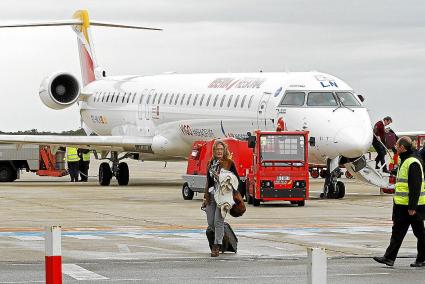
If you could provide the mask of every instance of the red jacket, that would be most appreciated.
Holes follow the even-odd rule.
[[[383,121],[378,121],[374,126],[374,130],[373,128],[374,133],[377,137],[381,137],[380,138],[383,143],[385,140],[385,127]]]

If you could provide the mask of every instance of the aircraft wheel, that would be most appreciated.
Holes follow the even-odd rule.
[[[345,184],[343,182],[339,181],[336,184],[336,193],[337,193],[335,197],[336,199],[340,199],[344,198],[345,194]]]
[[[110,167],[108,163],[106,162],[104,162],[100,164],[99,169],[99,184],[103,186],[108,186],[110,183],[112,176],[112,172]]]
[[[324,168],[323,167],[320,171],[320,174],[319,174],[321,178],[326,178],[327,172],[328,171]]]
[[[17,179],[16,174],[16,173],[12,167],[8,164],[3,164],[1,165],[0,166],[0,182],[11,182]]]
[[[118,166],[118,173],[116,178],[117,178],[118,183],[120,186],[127,185],[128,185],[129,179],[129,171],[128,164],[124,162],[120,162]]]
[[[192,191],[188,185],[187,181],[186,183],[183,184],[182,191],[182,195],[184,200],[192,200],[194,196],[194,192]]]

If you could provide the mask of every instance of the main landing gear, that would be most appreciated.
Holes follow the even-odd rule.
[[[111,158],[108,159],[113,163],[111,167],[108,162],[104,162],[100,164],[99,169],[99,184],[103,186],[108,186],[110,183],[113,176],[115,176],[120,186],[128,185],[129,179],[129,169],[127,163],[119,161],[128,157],[127,154],[120,158],[118,158],[118,152],[111,152]]]
[[[327,163],[327,167],[324,187],[323,191],[320,195],[320,198],[333,199],[342,199],[345,195],[345,186],[343,182],[337,180],[341,175],[341,171],[339,167],[339,157],[332,159],[328,159]]]

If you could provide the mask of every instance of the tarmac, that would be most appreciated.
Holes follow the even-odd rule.
[[[195,196],[193,200],[183,200],[181,190],[183,182],[181,175],[185,173],[185,162],[161,162],[150,162],[128,161],[130,168],[130,185],[121,187],[114,179],[109,187],[98,186],[97,179],[98,161],[93,161],[91,165],[89,183],[70,183],[68,178],[39,177],[31,173],[23,173],[17,182],[0,184],[0,283],[44,283],[44,230],[46,226],[57,225],[62,227],[62,253],[64,282],[80,281],[126,283],[193,283],[226,282],[231,280],[236,283],[306,283],[307,247],[325,247],[328,257],[328,283],[396,283],[408,278],[410,283],[423,283],[425,269],[416,269],[408,267],[416,255],[416,242],[411,230],[407,235],[394,268],[388,268],[371,260],[372,256],[382,256],[390,239],[392,195],[381,195],[378,188],[342,178],[346,186],[346,197],[340,200],[320,199],[319,195],[323,184],[323,179],[311,179],[310,197],[304,208],[284,202],[262,203],[259,208],[248,205],[246,213],[240,218],[227,217],[226,221],[230,223],[239,239],[238,253],[226,253],[215,259],[209,258],[209,247],[205,236],[206,216],[200,209],[202,195]]]

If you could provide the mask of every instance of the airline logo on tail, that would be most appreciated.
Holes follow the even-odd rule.
[[[78,39],[78,45],[80,57],[80,63],[82,75],[83,85],[85,86],[91,82],[95,80],[95,75],[94,71],[97,66],[94,56],[93,51],[94,50],[92,45],[90,29],[90,23],[88,13],[86,10],[80,10],[74,13],[73,18],[81,20],[82,24],[73,26],[74,31],[77,33]]]

